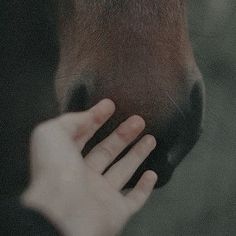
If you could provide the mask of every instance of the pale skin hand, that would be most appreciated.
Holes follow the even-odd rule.
[[[99,103],[88,111],[77,113],[70,113],[42,124],[34,130],[31,140],[31,182],[30,186],[23,194],[21,198],[23,204],[29,207],[36,208],[55,223],[60,230],[66,235],[72,236],[108,236],[117,235],[128,220],[135,213],[142,207],[150,195],[157,180],[156,174],[151,171],[146,171],[134,188],[126,194],[121,193],[122,188],[138,167],[145,159],[154,148],[156,144],[154,137],[150,135],[144,136],[131,150],[124,158],[110,168],[103,176],[102,173],[111,162],[116,158],[119,153],[141,133],[145,126],[143,119],[138,116],[132,116],[118,127],[113,133],[99,144],[83,159],[81,152],[87,142],[95,133],[110,117],[114,113],[115,107],[113,102],[107,99],[105,99]]]

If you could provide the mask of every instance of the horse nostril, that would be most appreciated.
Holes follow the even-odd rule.
[[[91,106],[91,99],[93,94],[95,77],[94,73],[89,72],[85,71],[75,77],[72,81],[66,92],[65,101],[62,105],[62,111],[65,112],[74,112],[83,111],[89,109]]]
[[[201,126],[203,117],[204,101],[204,89],[203,84],[201,81],[197,81],[194,85],[191,92],[190,97],[190,114],[192,122],[194,122],[193,125],[194,127],[195,125],[198,129],[199,132],[202,128]]]
[[[69,102],[66,105],[64,112],[75,112],[82,111],[86,110],[87,106],[88,97],[88,93],[87,89],[85,85],[81,85],[76,88],[72,89],[70,92],[69,98]]]
[[[179,133],[173,145],[168,152],[167,156],[168,162],[169,163],[173,166],[177,166],[180,161],[185,157],[192,148],[199,138],[201,133],[202,133],[202,125],[204,106],[204,89],[203,84],[199,81],[197,81],[194,85],[191,91],[190,96],[189,102],[190,102],[189,106],[189,110],[186,113],[186,118],[184,122],[181,126],[178,132]]]

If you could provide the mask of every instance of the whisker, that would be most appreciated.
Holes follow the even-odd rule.
[[[166,94],[168,98],[177,109],[184,119],[186,119],[186,117],[183,111],[178,105],[172,98],[166,90]]]

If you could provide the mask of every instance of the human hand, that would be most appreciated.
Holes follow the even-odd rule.
[[[114,235],[118,234],[129,218],[141,208],[149,197],[156,182],[157,178],[156,174],[151,171],[146,171],[141,178],[135,187],[126,194],[121,193],[121,189],[131,177],[138,167],[155,147],[156,143],[154,137],[150,135],[146,135],[129,151],[127,155],[115,164],[104,174],[102,174],[108,165],[109,166],[122,150],[125,148],[141,133],[145,126],[143,119],[138,116],[133,116],[129,118],[124,122],[110,135],[90,151],[90,152],[84,159],[81,154],[86,143],[95,133],[110,117],[113,113],[115,109],[113,102],[107,99],[105,99],[87,111],[78,113],[69,113],[48,121],[40,125],[34,130],[31,140],[31,183],[29,187],[23,194],[21,198],[23,204],[28,207],[36,208],[49,218],[65,235],[98,236]]]

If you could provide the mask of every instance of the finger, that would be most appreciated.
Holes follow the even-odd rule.
[[[91,151],[85,158],[85,162],[91,167],[95,170],[101,173],[105,170],[108,165],[112,163],[112,162],[123,150],[124,149],[142,132],[145,126],[145,124],[144,120],[140,117],[135,115],[129,118],[124,122],[110,135],[104,140],[100,143],[94,148]]]
[[[144,173],[141,178],[136,185],[133,190],[132,190],[125,196],[127,205],[127,207],[130,211],[130,215],[132,215],[136,213],[137,211],[141,209],[151,194],[156,183],[158,178],[155,172],[149,170]]]
[[[128,181],[132,176],[137,169],[155,147],[156,146],[156,142],[154,137],[150,135],[146,135],[129,151],[127,155],[111,167],[104,175],[105,178],[118,190],[122,189],[122,188]]]
[[[79,149],[82,150],[85,145],[87,142],[95,133],[111,116],[114,112],[115,111],[115,107],[114,103],[110,100],[108,99],[104,99],[93,107],[87,111],[83,112],[73,113],[69,113],[61,116],[59,119],[60,124],[78,144]]]

